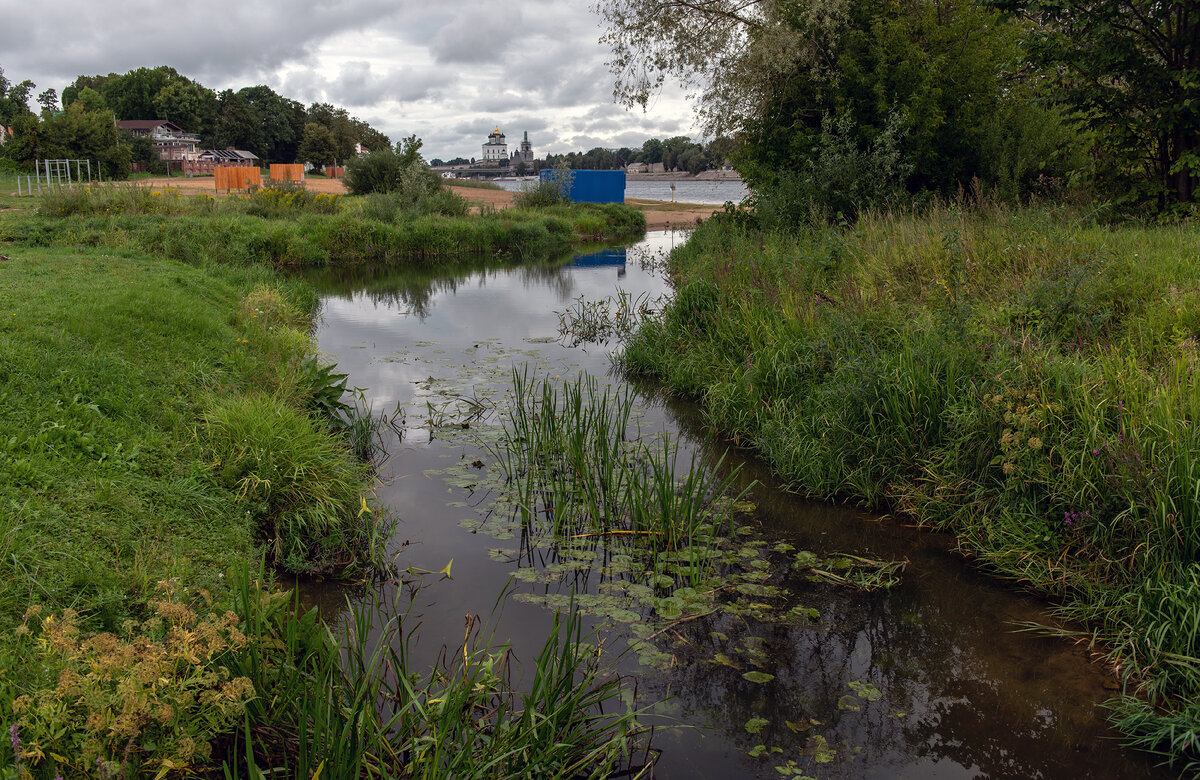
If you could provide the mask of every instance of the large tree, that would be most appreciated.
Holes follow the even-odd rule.
[[[332,164],[337,158],[339,148],[333,133],[325,126],[316,122],[310,122],[305,126],[302,140],[297,154],[299,161],[310,163],[317,167],[322,167]]]
[[[668,77],[691,87],[706,134],[735,133],[740,148],[734,158],[744,176],[758,185],[769,184],[785,173],[800,172],[817,183],[835,168],[898,181],[909,189],[950,192],[977,177],[987,183],[1004,184],[1013,196],[1029,190],[1032,182],[1062,174],[1072,134],[1053,110],[1030,108],[1034,95],[1008,70],[1021,60],[1021,27],[971,0],[897,0],[883,4],[869,0],[601,0],[599,10],[609,27],[602,40],[611,46],[616,99],[630,106],[644,105]],[[674,167],[684,149],[664,148],[663,163]],[[1021,124],[1037,128],[1035,133],[1021,133]]]
[[[292,163],[296,160],[306,121],[305,107],[297,101],[285,98],[274,92],[270,87],[260,85],[241,89],[236,94],[254,115],[258,117],[261,127],[263,149],[262,158],[274,162]]]
[[[219,109],[212,143],[215,148],[232,148],[250,151],[261,158],[266,156],[266,148],[261,117],[255,112],[242,96],[230,90],[223,90],[219,96]]]
[[[34,83],[28,79],[15,84],[5,77],[3,70],[0,66],[0,124],[9,125],[17,118],[31,113],[28,106],[28,99],[35,87]]]
[[[1090,123],[1102,145],[1148,171],[1161,185],[1161,193],[1182,201],[1193,201],[1200,172],[1200,5],[1194,0],[1092,0],[1088,2],[1066,2],[1062,0],[992,0],[997,7],[1020,14],[1030,22],[1030,54],[1057,78],[1062,97]]]

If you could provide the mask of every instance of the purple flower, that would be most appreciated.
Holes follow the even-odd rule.
[[[1099,449],[1093,449],[1092,452],[1093,455],[1099,455],[1100,451]]]
[[[14,756],[19,756],[21,744],[19,736],[18,724],[15,722],[11,725],[10,732],[10,739]]]

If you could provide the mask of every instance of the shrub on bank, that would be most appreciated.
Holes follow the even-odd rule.
[[[673,302],[630,341],[621,360],[629,370],[659,376],[678,392],[703,400],[713,423],[760,449],[786,481],[818,497],[850,497],[952,531],[989,566],[1061,600],[1063,613],[1095,627],[1127,674],[1131,690],[1149,696],[1153,709],[1127,708],[1127,726],[1176,759],[1196,760],[1196,748],[1169,736],[1200,729],[1193,716],[1200,698],[1200,648],[1178,638],[1193,635],[1194,610],[1182,607],[1195,585],[1200,549],[1200,432],[1192,422],[1200,418],[1200,271],[1192,261],[1194,237],[1183,227],[1102,229],[1030,212],[975,214],[935,211],[924,217],[867,215],[851,229],[806,228],[791,236],[750,230],[736,218],[705,223],[670,259],[678,292]]]

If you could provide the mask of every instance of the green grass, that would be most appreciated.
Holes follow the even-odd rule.
[[[361,263],[411,264],[415,263],[453,264],[468,256],[529,258],[564,252],[581,243],[638,238],[645,230],[644,216],[632,208],[616,205],[571,204],[542,209],[513,209],[466,217],[462,200],[445,191],[413,203],[390,196],[354,198],[308,193],[300,188],[266,189],[245,195],[218,198],[118,185],[58,193],[38,200],[39,215],[15,214],[0,221],[0,240],[39,246],[84,246],[134,250],[193,264],[228,263],[243,265],[267,263],[276,267],[298,268]]]
[[[0,266],[0,402],[0,624],[0,719],[11,724],[18,695],[41,702],[70,658],[100,652],[88,636],[113,636],[138,649],[130,659],[168,647],[154,616],[164,587],[229,603],[228,573],[262,555],[286,571],[371,568],[377,536],[375,511],[364,511],[370,475],[341,438],[308,409],[317,389],[308,366],[314,353],[307,326],[312,294],[263,267],[194,267],[135,254],[53,250],[7,245]],[[82,641],[77,651],[47,658],[21,645],[17,628],[32,605],[74,627],[64,642]],[[194,652],[162,658],[163,676],[186,689],[208,674],[187,660]],[[47,704],[28,715],[51,730],[79,737],[84,718],[54,726],[56,707]],[[204,714],[197,711],[183,728],[199,735]],[[104,696],[124,696],[131,688],[109,689],[97,681]]]
[[[511,686],[504,648],[471,636],[466,649],[434,670],[406,669],[398,646],[373,655],[359,645],[347,657],[314,612],[299,618],[285,603],[266,617],[269,577],[245,575],[245,562],[265,558],[279,572],[362,572],[376,568],[386,526],[369,503],[368,440],[381,423],[342,403],[343,377],[315,362],[309,320],[314,293],[271,267],[324,258],[321,247],[358,239],[339,258],[417,257],[444,241],[442,230],[457,223],[481,253],[509,240],[514,255],[531,236],[575,241],[572,222],[560,214],[498,215],[469,223],[442,216],[373,220],[289,191],[265,195],[260,214],[222,214],[215,204],[135,191],[85,196],[84,215],[53,217],[24,208],[0,214],[0,403],[0,724],[17,726],[22,753],[0,746],[0,763],[51,776],[183,776],[198,770],[260,777],[255,766],[324,768],[324,776],[352,776],[351,767],[370,764],[394,775],[417,759],[426,777],[461,776],[483,761],[515,776],[529,770],[601,775],[627,758],[636,728],[631,711],[608,716],[622,684],[603,675],[572,616],[551,634],[528,692]],[[380,721],[376,696],[387,685],[408,686],[409,705],[391,724]],[[436,690],[483,717],[469,719],[435,706]],[[430,740],[454,752],[422,755]],[[375,623],[409,640],[408,627]],[[371,633],[371,619],[361,618],[359,639]],[[370,247],[380,236],[393,242],[384,249]]]
[[[677,295],[661,317],[645,323],[621,357],[628,370],[659,376],[675,391],[702,401],[714,424],[762,451],[782,477],[797,490],[820,497],[846,497],[953,531],[989,568],[1055,597],[1064,615],[1087,622],[1125,672],[1129,691],[1153,703],[1139,710],[1127,701],[1123,723],[1144,747],[1157,747],[1183,765],[1200,757],[1194,735],[1200,699],[1200,655],[1191,600],[1200,563],[1200,386],[1200,279],[1194,227],[1100,227],[1049,211],[933,211],[922,216],[868,215],[848,229],[814,228],[798,236],[759,233],[734,217],[705,224],[670,259]]]

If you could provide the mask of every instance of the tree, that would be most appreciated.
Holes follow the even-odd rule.
[[[157,110],[154,103],[155,96],[173,80],[182,78],[175,69],[167,66],[160,66],[155,68],[138,68],[121,75],[111,76],[103,81],[100,90],[118,120],[138,120],[164,118],[156,116]]]
[[[231,90],[224,90],[218,95],[219,108],[213,135],[213,145],[218,148],[232,148],[248,150],[260,157],[264,157],[263,123],[242,97]]]
[[[201,131],[203,103],[202,88],[190,80],[182,79],[174,79],[165,84],[154,96],[152,100],[154,114],[153,118],[167,120],[177,125],[187,132],[197,133]]]
[[[307,124],[316,123],[326,128],[332,135],[334,146],[332,159],[347,160],[355,155],[355,147],[358,142],[358,133],[348,112],[343,108],[339,108],[327,103],[314,103],[309,108],[307,114]]]
[[[307,162],[319,168],[332,164],[337,157],[338,146],[333,134],[326,126],[316,122],[310,122],[305,126],[302,140],[298,152],[298,160]]]
[[[641,160],[649,164],[661,163],[663,154],[663,142],[658,139],[648,139],[643,143],[641,156]]]
[[[89,89],[102,96],[103,86],[108,80],[118,77],[116,73],[111,73],[106,76],[97,75],[93,76],[79,75],[73,83],[64,88],[61,98],[64,109],[78,99],[83,90]]]
[[[53,88],[49,88],[41,92],[37,97],[37,102],[42,108],[43,112],[50,113],[57,110],[59,102],[57,91]]]
[[[279,95],[267,86],[260,85],[241,89],[236,93],[254,115],[259,118],[263,149],[259,156],[272,161],[289,163],[296,160],[306,121],[306,113],[303,104]]]
[[[352,194],[384,193],[398,193],[410,204],[437,192],[441,185],[441,180],[437,173],[431,170],[419,153],[423,142],[414,135],[403,139],[395,148],[384,147],[359,157],[353,157],[347,162],[344,183]]]
[[[1022,61],[1022,26],[971,0],[899,0],[887,3],[852,0],[601,0],[600,11],[610,26],[603,39],[612,46],[617,99],[629,106],[644,105],[668,76],[694,88],[698,114],[708,135],[734,134],[739,141],[730,153],[742,176],[761,190],[785,175],[816,181],[810,174],[818,168],[879,172],[879,165],[893,159],[908,191],[932,190],[948,194],[978,178],[986,184],[1006,183],[1013,198],[1025,193],[1041,177],[1061,177],[1079,144],[1077,136],[1054,108],[1043,108],[1036,92],[1037,79],[1020,82],[1011,69]],[[686,147],[667,141],[661,159],[667,168],[677,167]],[[1020,139],[1029,145],[994,154],[998,139]],[[1043,132],[1039,137],[1021,133],[1021,124],[1031,122]],[[849,155],[840,166],[832,156]]]
[[[1030,21],[1030,55],[1056,75],[1060,95],[1094,129],[1105,145],[1126,159],[1131,167],[1146,169],[1160,183],[1162,196],[1169,192],[1179,202],[1193,201],[1200,172],[1200,7],[1192,0],[1095,0],[1083,3],[1067,3],[1060,0],[993,0],[994,5]]]
[[[10,158],[19,162],[28,162],[41,158],[64,158],[93,160],[99,164],[105,176],[111,178],[127,178],[130,171],[130,147],[123,143],[115,124],[112,112],[107,109],[89,110],[82,101],[76,100],[65,110],[46,115],[43,120],[27,112],[14,125],[14,138],[5,147],[5,152]]]
[[[28,103],[29,96],[35,87],[33,81],[25,80],[17,84],[13,84],[5,77],[3,68],[0,68],[0,124],[10,125],[19,117],[30,114]]]

